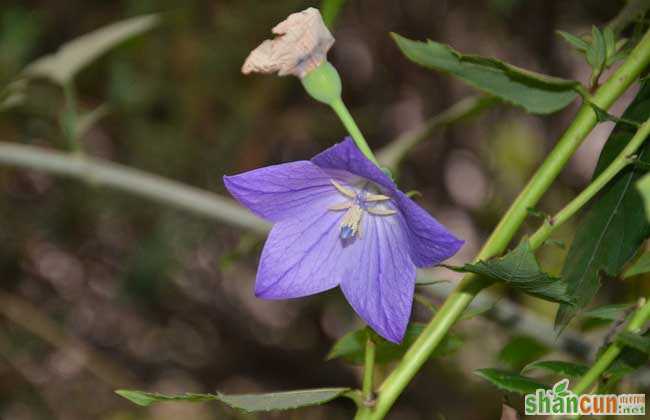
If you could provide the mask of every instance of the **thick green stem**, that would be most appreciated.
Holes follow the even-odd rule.
[[[355,142],[357,146],[366,157],[378,166],[379,166],[379,162],[368,145],[363,135],[354,120],[346,106],[340,97],[339,98],[331,102],[330,105],[344,125],[347,130]]]
[[[580,379],[573,389],[574,392],[579,395],[588,390],[600,377],[618,356],[623,349],[624,345],[615,340],[601,355],[587,372]],[[650,300],[642,299],[639,305],[639,309],[636,310],[624,331],[635,333],[639,333],[645,324],[650,318]]]
[[[362,388],[362,405],[359,406],[357,414],[355,417],[356,420],[368,419],[372,412],[372,406],[374,402],[374,390],[373,386],[374,382],[375,356],[376,350],[376,346],[372,338],[372,333],[368,331],[366,340],[364,366]]]
[[[575,151],[597,123],[596,115],[589,105],[583,104],[575,119],[558,141],[556,145],[499,223],[479,253],[476,259],[484,259],[493,257],[503,252],[527,216],[527,209],[535,206],[541,197],[550,186]],[[455,290],[446,300],[440,309],[408,351],[395,369],[385,380],[380,388],[376,406],[371,419],[383,419],[403,390],[425,362],[477,293],[489,283],[481,277],[469,274],[463,279]],[[625,61],[597,91],[591,101],[601,108],[608,109],[628,88],[650,61],[650,32],[647,33]]]
[[[650,120],[642,124],[628,144],[608,167],[565,207],[553,217],[545,221],[543,225],[530,237],[529,242],[532,249],[536,249],[543,244],[556,229],[569,219],[590,200],[616,176],[620,171],[628,165],[633,162],[633,155],[644,142],[650,132]]]

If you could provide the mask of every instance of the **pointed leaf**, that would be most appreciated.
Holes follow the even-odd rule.
[[[650,252],[644,252],[624,273],[622,278],[627,278],[643,274],[650,273]]]
[[[553,277],[542,271],[530,247],[528,241],[524,240],[513,250],[509,252],[503,257],[467,264],[461,267],[446,267],[459,272],[471,272],[499,281],[504,281],[510,286],[537,297],[554,302],[563,302],[569,304],[573,302],[572,298],[566,293],[566,283],[560,279]]]
[[[109,50],[127,40],[151,29],[158,24],[160,18],[156,15],[145,15],[123,20],[109,25],[75,39],[63,45],[56,53],[45,56],[30,64],[23,72],[27,77],[40,77],[47,78],[62,85],[67,83],[82,69]]]
[[[302,390],[261,394],[249,394],[229,395],[220,393],[214,394],[191,394],[191,393],[171,395],[133,390],[120,390],[114,391],[119,395],[141,406],[148,406],[154,403],[171,401],[194,402],[219,401],[231,407],[248,412],[256,412],[293,409],[307,406],[323,404],[341,396],[349,390],[349,388],[323,388],[321,389]]]
[[[564,40],[570,44],[579,51],[585,53],[589,47],[589,43],[579,37],[564,31],[558,30],[557,29],[556,33],[561,36]]]
[[[489,368],[474,370],[475,374],[487,380],[501,390],[523,394],[533,393],[538,389],[549,389],[549,386],[538,382],[532,379],[519,374],[497,369]]]
[[[620,304],[615,304],[605,305],[588,310],[583,312],[581,316],[585,318],[594,318],[604,320],[615,321],[622,320],[624,316],[629,309],[636,305],[633,303],[622,303]]]
[[[552,77],[519,68],[496,59],[470,55],[464,55],[448,46],[434,41],[423,42],[413,41],[396,34],[391,34],[401,50],[410,60],[425,67],[448,73],[483,91],[493,95],[513,104],[524,108],[529,112],[537,114],[546,114],[558,111],[572,102],[577,96],[576,90],[581,86],[575,81]]]
[[[561,376],[578,377],[582,376],[588,371],[589,367],[587,366],[575,363],[563,361],[545,360],[541,361],[535,361],[525,366],[521,371],[524,374],[536,369],[548,371]]]
[[[577,312],[590,303],[600,287],[601,272],[610,277],[618,276],[627,262],[636,254],[638,248],[650,233],[650,225],[645,215],[640,194],[634,187],[636,181],[643,173],[638,167],[629,166],[617,175],[604,189],[581,220],[565,261],[561,277],[568,283],[568,293],[576,299],[577,306],[561,305],[556,316],[556,328],[563,329]],[[629,142],[636,130],[628,125],[619,123],[615,127],[603,149],[594,173],[594,179],[608,166]],[[624,119],[642,123],[650,117],[650,85],[645,82],[636,97],[623,114]],[[640,148],[637,155],[640,162],[650,163],[650,140]]]
[[[408,326],[402,343],[398,345],[390,342],[374,334],[373,339],[375,342],[375,364],[385,364],[400,358],[423,331],[426,325],[421,323],[413,323]],[[328,360],[341,357],[349,363],[358,364],[363,364],[364,360],[367,335],[367,329],[363,328],[349,333],[344,336],[335,343],[326,358]],[[442,357],[450,354],[457,350],[462,345],[463,341],[456,335],[448,333],[430,357]]]

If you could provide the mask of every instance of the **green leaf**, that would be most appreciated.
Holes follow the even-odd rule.
[[[606,371],[604,376],[608,378],[609,381],[614,382],[642,367],[647,366],[650,356],[646,353],[641,351],[633,347],[626,346],[615,360]],[[646,331],[642,337],[650,340],[650,331]]]
[[[432,41],[422,42],[414,41],[393,33],[392,36],[403,53],[412,61],[425,67],[451,74],[459,78],[478,89],[493,95],[536,114],[546,114],[558,111],[572,102],[577,96],[576,89],[580,89],[580,84],[576,81],[552,77],[519,68],[495,59],[463,54],[446,45]]]
[[[143,15],[114,23],[77,38],[63,45],[56,53],[45,56],[30,64],[23,72],[26,77],[40,77],[47,78],[62,85],[67,84],[82,69],[106,52],[127,40],[151,29],[159,23],[159,17],[155,15]]]
[[[527,241],[523,240],[515,249],[509,252],[503,257],[467,264],[461,267],[447,267],[455,271],[475,273],[499,281],[504,281],[510,286],[537,297],[550,301],[570,304],[574,301],[566,292],[567,284],[560,279],[553,277],[542,271]]]
[[[523,373],[527,373],[535,369],[548,371],[561,376],[578,377],[582,376],[588,371],[589,367],[584,365],[564,361],[548,360],[541,361],[535,361],[525,366],[521,371]]]
[[[644,211],[641,196],[633,186],[643,173],[637,167],[629,166],[619,173],[603,190],[580,221],[573,241],[566,257],[561,277],[567,282],[569,294],[576,299],[577,306],[561,305],[556,316],[555,324],[558,329],[564,328],[577,312],[589,304],[600,287],[600,275],[604,274],[610,277],[618,276],[627,262],[636,254],[638,248],[650,233],[650,227]],[[628,125],[619,123],[615,127],[602,150],[593,178],[599,176],[602,171],[607,168],[629,142],[636,130]],[[636,97],[623,114],[623,118],[637,122],[643,122],[650,117],[650,84],[644,83]],[[650,142],[646,142],[639,150],[637,156],[641,162],[650,163]]]
[[[373,333],[373,339],[375,342],[375,364],[385,364],[391,362],[400,358],[423,331],[426,325],[421,323],[413,323],[408,326],[402,343],[400,345],[389,342]],[[365,347],[367,336],[367,330],[364,328],[349,333],[344,336],[335,343],[326,358],[328,360],[336,358],[342,358],[350,363],[357,364],[364,364]],[[445,337],[440,344],[432,354],[431,357],[442,357],[450,354],[456,351],[462,345],[463,341],[456,335],[449,333]]]
[[[587,60],[594,70],[596,72],[600,73],[605,63],[607,55],[607,51],[606,42],[603,34],[596,26],[592,26],[592,42],[587,52]]]
[[[617,50],[615,35],[610,27],[605,27],[602,32],[605,43],[606,59],[605,66],[608,60],[615,54],[616,54]]]
[[[498,360],[514,370],[519,370],[529,363],[541,357],[549,352],[549,348],[543,344],[531,337],[522,335],[514,336],[501,350],[498,356]]]
[[[214,394],[194,394],[190,393],[171,395],[133,390],[120,390],[114,391],[119,395],[141,406],[148,406],[154,403],[171,401],[194,402],[219,401],[231,407],[248,412],[255,412],[292,409],[326,403],[341,396],[349,390],[349,388],[324,388],[320,389],[302,390],[261,394],[251,394],[229,395],[220,393]]]
[[[533,393],[538,389],[549,389],[549,386],[538,382],[533,379],[523,376],[519,374],[497,369],[489,368],[474,370],[475,374],[483,378],[501,390],[523,394]]]
[[[634,303],[623,303],[621,304],[613,304],[605,305],[588,310],[583,312],[581,316],[585,318],[592,318],[604,320],[615,321],[622,320],[623,316],[628,310],[634,306]]]
[[[621,331],[616,337],[616,341],[620,343],[642,352],[650,356],[650,337],[646,337],[642,335],[633,333],[628,331]]]
[[[561,36],[564,40],[570,44],[579,51],[585,53],[589,47],[589,43],[579,37],[564,31],[558,30],[557,29],[556,33]]]
[[[643,274],[650,273],[650,252],[644,252],[623,274],[623,278],[627,278]]]

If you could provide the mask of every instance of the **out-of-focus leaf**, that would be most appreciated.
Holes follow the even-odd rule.
[[[616,337],[616,341],[620,343],[642,352],[650,356],[650,337],[646,337],[642,335],[633,333],[628,331],[621,331]]]
[[[103,104],[88,112],[84,113],[80,115],[76,122],[75,136],[80,139],[96,124],[103,118],[109,114],[109,108],[107,104]]]
[[[75,39],[63,45],[56,53],[45,56],[28,65],[23,74],[28,77],[40,77],[47,78],[62,85],[68,83],[79,71],[112,48],[129,39],[151,29],[158,24],[160,18],[156,15],[145,15],[123,20],[109,25]]]
[[[320,9],[322,17],[324,22],[328,28],[332,28],[333,25],[341,10],[345,4],[346,0],[322,0],[320,5]]]
[[[256,412],[293,409],[308,406],[323,404],[341,396],[349,390],[348,388],[323,388],[319,389],[302,390],[261,394],[251,394],[229,395],[220,393],[214,394],[193,394],[189,393],[174,395],[144,392],[135,390],[116,390],[117,394],[141,406],[148,406],[154,403],[174,401],[195,402],[219,401],[231,407],[248,412]]]
[[[570,304],[573,300],[566,292],[567,284],[560,279],[553,277],[542,271],[530,247],[528,241],[524,240],[513,250],[509,252],[503,257],[467,264],[461,267],[447,267],[453,270],[461,272],[472,272],[499,281],[503,281],[512,287],[545,300]]]
[[[426,325],[421,323],[413,323],[408,326],[402,343],[398,345],[387,341],[372,332],[375,344],[375,363],[380,364],[384,364],[399,359],[422,332]],[[348,362],[356,364],[363,364],[364,360],[366,342],[368,330],[364,328],[347,334],[337,341],[332,348],[326,358],[328,360],[341,357]],[[450,354],[457,350],[462,345],[463,341],[456,335],[448,333],[437,348],[430,357],[442,357]]]
[[[484,314],[488,312],[494,308],[496,304],[496,301],[491,304],[482,306],[469,307],[463,312],[459,318],[460,321],[472,319],[473,318]]]
[[[551,372],[561,376],[578,377],[582,376],[588,371],[589,367],[587,366],[575,363],[563,361],[547,360],[535,361],[525,366],[521,371],[524,374],[537,369]]]
[[[422,42],[410,40],[397,34],[391,34],[401,50],[410,60],[425,67],[448,73],[459,78],[477,88],[536,114],[546,114],[558,111],[572,102],[577,96],[576,90],[581,86],[577,81],[556,78],[525,70],[495,59],[471,55],[464,55],[446,45],[432,41]]]
[[[638,275],[645,274],[650,272],[650,252],[644,252],[623,274],[623,278],[627,278],[632,277]]]
[[[490,368],[474,370],[475,374],[483,378],[501,390],[523,394],[533,393],[538,389],[549,389],[549,386],[538,382],[532,379],[519,374],[502,370]]]
[[[502,363],[515,370],[519,370],[524,366],[548,353],[549,351],[548,347],[531,337],[520,335],[518,336],[514,336],[501,350],[498,355],[498,360]]]
[[[600,278],[601,272],[611,277],[618,276],[626,263],[636,254],[638,248],[650,233],[650,225],[644,212],[641,196],[633,186],[642,173],[637,167],[629,166],[619,173],[604,189],[581,220],[565,261],[561,277],[568,283],[568,293],[576,299],[577,306],[561,305],[555,319],[556,328],[563,329],[578,311],[590,303],[600,287]],[[602,151],[594,173],[594,178],[607,168],[629,142],[636,130],[628,125],[619,123],[615,127]],[[650,84],[644,83],[636,97],[623,114],[623,118],[637,122],[643,122],[650,117]],[[650,163],[650,140],[640,148],[637,155],[640,162]]]
[[[558,30],[557,29],[556,33],[561,36],[564,40],[570,44],[579,51],[586,52],[589,47],[589,43],[579,37],[564,31]]]
[[[650,221],[650,174],[644,176],[637,182],[636,187],[638,191],[642,198],[646,220]]]
[[[632,303],[624,303],[620,304],[613,304],[605,305],[588,310],[583,312],[581,316],[585,318],[593,318],[612,321],[622,320],[623,316],[628,310],[635,305]]]

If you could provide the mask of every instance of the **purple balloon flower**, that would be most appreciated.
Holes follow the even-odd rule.
[[[354,309],[375,331],[388,340],[399,343],[403,338],[411,312],[417,267],[436,265],[455,254],[463,244],[430,215],[402,192],[386,174],[363,155],[351,139],[347,138],[308,161],[299,161],[266,167],[224,178],[225,185],[233,196],[257,215],[275,223],[263,249],[256,279],[255,295],[265,299],[295,298],[315,294],[339,286]]]

